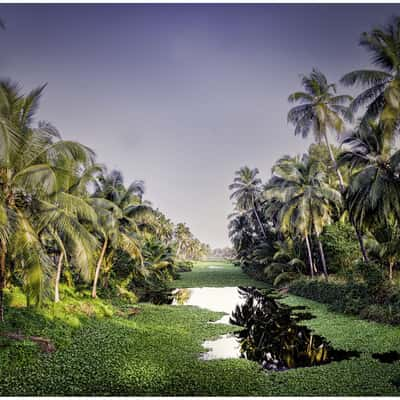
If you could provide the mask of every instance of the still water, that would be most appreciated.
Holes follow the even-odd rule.
[[[189,305],[196,306],[217,312],[223,312],[226,314],[221,318],[213,323],[217,323],[230,324],[230,318],[235,307],[242,304],[244,300],[239,294],[237,287],[224,287],[220,288],[205,287],[201,288],[177,289],[173,292],[174,297],[172,305]],[[207,351],[202,354],[200,358],[205,360],[218,359],[239,358],[241,354],[239,340],[232,334],[226,334],[214,340],[204,341],[203,346]]]
[[[292,368],[305,367],[324,364],[334,361],[339,361],[359,356],[359,352],[351,351],[337,350],[323,337],[314,333],[306,326],[297,323],[314,317],[310,314],[304,311],[305,307],[291,307],[279,302],[276,293],[261,291],[255,288],[237,287],[225,287],[219,288],[204,287],[198,288],[172,289],[166,292],[146,293],[144,300],[157,304],[188,305],[195,306],[217,312],[226,313],[223,317],[217,321],[209,323],[222,323],[238,326],[234,334],[225,334],[214,340],[204,341],[203,346],[205,350],[199,357],[204,360],[236,358],[244,358],[258,362],[266,370],[282,371]]]

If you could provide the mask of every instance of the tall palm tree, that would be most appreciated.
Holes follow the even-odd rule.
[[[359,232],[367,229],[373,229],[375,225],[387,225],[389,220],[400,221],[400,151],[396,151],[385,145],[386,141],[385,129],[382,123],[370,121],[361,124],[342,141],[350,147],[340,154],[339,163],[348,165],[352,173],[349,185],[345,197],[350,218]]]
[[[97,175],[101,173],[103,169],[100,165],[89,163],[87,166],[72,160],[68,160],[63,166],[60,166],[64,172],[58,182],[58,191],[51,198],[51,203],[49,212],[43,220],[43,231],[51,236],[56,242],[58,249],[58,254],[57,268],[55,280],[55,294],[54,299],[56,303],[60,300],[59,287],[63,264],[68,261],[69,256],[85,280],[89,279],[91,271],[92,260],[93,254],[97,247],[98,243],[95,237],[89,230],[97,225],[97,215],[95,211],[88,202],[89,195],[88,186],[90,183],[95,181]],[[57,204],[57,209],[52,208],[53,204]]]
[[[261,180],[257,176],[259,172],[258,168],[250,169],[247,165],[235,172],[234,182],[229,185],[229,190],[233,190],[229,198],[236,200],[236,207],[240,210],[245,211],[252,210],[255,216],[263,236],[266,238],[266,233],[258,212],[258,204],[261,191]]]
[[[192,237],[192,234],[186,224],[182,223],[178,223],[176,226],[174,233],[174,237],[177,244],[176,256],[179,257],[183,255],[185,259],[187,256],[187,249],[189,245],[190,241]]]
[[[305,91],[292,93],[287,100],[292,103],[296,102],[300,104],[292,108],[289,112],[287,118],[289,123],[295,125],[295,136],[300,134],[305,138],[312,131],[316,142],[319,143],[324,140],[329,152],[330,158],[338,176],[341,192],[345,189],[342,175],[338,168],[333,151],[329,142],[328,133],[332,131],[339,135],[345,130],[344,116],[349,116],[348,104],[353,98],[348,95],[336,95],[336,86],[328,81],[325,75],[317,69],[313,69],[310,75],[302,77],[302,84]]]
[[[37,126],[32,125],[44,87],[37,88],[27,95],[21,95],[18,86],[4,80],[0,85],[0,206],[2,217],[2,226],[0,238],[0,320],[4,315],[3,292],[5,285],[6,267],[6,254],[12,256],[15,262],[16,269],[23,279],[28,301],[34,299],[39,305],[47,288],[47,283],[54,265],[47,253],[38,232],[42,217],[49,212],[49,203],[55,210],[60,206],[50,202],[57,190],[57,177],[60,173],[59,164],[60,160],[74,159],[78,162],[87,162],[94,157],[93,151],[78,143],[61,140],[58,131],[48,123],[39,122]]]
[[[139,228],[138,229],[137,219],[142,216],[152,212],[152,208],[142,202],[142,197],[144,190],[142,182],[134,182],[126,188],[123,183],[123,179],[122,174],[118,171],[111,171],[111,173],[100,178],[99,183],[93,196],[89,202],[97,211],[99,218],[99,222],[97,228],[97,232],[102,243],[100,254],[96,266],[92,292],[92,297],[97,297],[97,286],[101,268],[103,261],[107,254],[111,264],[116,250],[119,249],[125,252],[131,257],[133,262],[138,261],[143,268],[143,259],[141,251]]]
[[[311,276],[313,277],[314,272],[310,239],[311,234],[315,234],[325,277],[327,278],[328,274],[323,247],[319,238],[324,226],[330,223],[333,208],[338,206],[341,201],[341,194],[326,183],[326,176],[319,168],[317,163],[310,161],[306,154],[301,159],[297,157],[283,157],[273,166],[271,179],[264,187],[264,197],[270,200],[275,199],[280,203],[279,218],[281,231],[288,233],[302,236],[306,243]]]
[[[370,33],[364,32],[361,36],[359,44],[363,47],[371,54],[372,62],[378,69],[370,69],[356,70],[346,74],[341,78],[341,83],[347,86],[352,86],[359,85],[365,89],[351,102],[350,108],[352,112],[357,112],[362,106],[366,106],[366,110],[361,123],[364,123],[371,119],[374,120],[380,117],[382,122],[383,130],[386,138],[388,139],[385,145],[390,146],[394,134],[397,130],[400,120],[400,17],[394,17],[390,23],[380,29],[373,29]]]
[[[233,245],[236,252],[240,258],[244,256],[247,251],[251,248],[254,240],[254,231],[251,219],[250,220],[247,212],[237,212],[229,215],[229,222],[228,227],[229,237]]]

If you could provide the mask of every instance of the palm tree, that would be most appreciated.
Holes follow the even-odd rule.
[[[352,100],[350,95],[336,95],[336,86],[328,81],[324,74],[316,69],[313,69],[310,75],[302,77],[302,84],[305,90],[304,92],[296,92],[290,95],[288,99],[291,103],[296,102],[301,103],[289,111],[287,118],[289,123],[292,123],[295,127],[295,136],[300,134],[305,138],[312,130],[316,142],[319,143],[324,140],[329,152],[330,158],[338,176],[341,191],[344,191],[344,185],[343,178],[338,168],[328,137],[329,130],[336,132],[339,136],[344,130],[344,117],[350,115],[347,104]]]
[[[342,142],[350,147],[340,155],[339,163],[348,165],[352,173],[351,180],[345,196],[350,218],[357,230],[361,232],[365,229],[372,229],[376,226],[387,225],[388,221],[400,221],[400,151],[396,151],[385,145],[386,141],[385,129],[382,123],[370,121],[361,124]]]
[[[96,180],[96,175],[100,174],[103,170],[102,166],[95,164],[81,165],[69,159],[68,162],[64,164],[62,169],[66,173],[60,174],[61,178],[58,183],[59,190],[51,199],[50,209],[47,217],[43,219],[43,231],[51,236],[57,244],[58,252],[57,270],[55,280],[55,302],[60,301],[59,291],[59,287],[63,263],[68,260],[67,249],[70,254],[72,260],[77,267],[85,280],[89,280],[93,254],[97,247],[98,243],[95,237],[90,233],[88,228],[96,226],[97,220],[97,215],[95,211],[88,203],[89,194],[88,189],[88,185]],[[57,204],[57,209],[52,208],[53,204]]]
[[[168,218],[159,210],[154,210],[154,230],[156,234],[165,245],[170,245],[172,241],[174,233],[174,225],[172,221]]]
[[[54,265],[45,248],[38,233],[42,219],[49,211],[49,203],[55,211],[60,207],[51,201],[57,191],[57,177],[60,173],[59,164],[61,160],[73,159],[78,162],[87,162],[94,157],[93,151],[78,143],[61,140],[58,131],[48,123],[39,122],[37,127],[33,127],[33,121],[44,87],[37,88],[25,96],[20,94],[18,86],[4,80],[0,85],[0,202],[2,226],[0,237],[0,320],[4,319],[3,290],[5,286],[6,267],[6,255],[9,254],[15,260],[15,267],[23,280],[28,302],[33,299],[40,304],[47,287],[47,283]]]
[[[257,176],[259,172],[258,168],[251,169],[246,165],[235,172],[234,182],[229,185],[229,190],[233,190],[230,196],[230,199],[235,199],[237,208],[242,211],[252,210],[257,220],[260,229],[265,239],[266,237],[266,233],[258,212],[258,203],[261,190],[261,180]]]
[[[192,234],[191,233],[189,228],[183,223],[178,223],[176,226],[174,233],[174,237],[177,244],[176,257],[180,257],[183,253],[185,258],[186,256],[186,250],[191,239]]]
[[[125,189],[122,174],[118,171],[111,171],[110,175],[105,175],[100,178],[95,193],[89,202],[97,211],[99,218],[99,222],[97,226],[97,232],[102,243],[100,254],[97,262],[93,284],[92,293],[93,298],[97,297],[97,285],[102,264],[107,254],[111,265],[116,250],[119,249],[125,252],[131,257],[133,262],[139,261],[140,265],[143,266],[143,258],[141,253],[140,236],[137,219],[142,216],[152,212],[152,208],[142,202],[142,198],[144,190],[143,183],[135,181]]]
[[[373,29],[370,33],[365,32],[361,35],[360,44],[372,55],[372,63],[380,69],[368,70],[356,70],[346,74],[341,78],[341,83],[347,86],[361,85],[364,89],[351,103],[350,108],[351,112],[357,112],[361,106],[366,106],[366,111],[362,120],[363,124],[370,120],[374,120],[380,117],[383,125],[383,130],[387,140],[386,145],[390,146],[394,134],[398,127],[400,119],[400,17],[394,17],[392,21],[386,26],[380,29]]]
[[[231,241],[236,252],[240,258],[244,256],[247,251],[251,248],[254,240],[253,230],[253,226],[247,212],[237,212],[230,215],[229,218],[230,220],[228,226],[229,237]]]
[[[328,275],[323,248],[320,239],[320,235],[324,226],[330,223],[333,208],[341,202],[341,194],[326,183],[326,174],[321,172],[318,163],[311,162],[305,154],[301,160],[298,156],[293,158],[288,156],[281,158],[274,166],[272,170],[273,174],[269,182],[264,187],[264,197],[269,200],[274,199],[280,203],[279,215],[280,229],[283,232],[302,236],[306,243],[311,276],[314,277],[314,272],[310,239],[311,234],[315,234],[326,279]]]

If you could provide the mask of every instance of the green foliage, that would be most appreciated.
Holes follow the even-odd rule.
[[[25,334],[47,337],[56,345],[56,352],[48,354],[41,353],[37,345],[29,341],[19,342],[0,337],[0,392],[4,395],[86,395],[166,396],[251,396],[364,395],[398,395],[398,389],[393,383],[400,374],[399,364],[382,364],[370,357],[372,352],[386,352],[400,347],[400,332],[398,328],[375,324],[327,311],[324,305],[291,296],[282,301],[291,305],[306,305],[316,318],[305,322],[312,329],[324,336],[336,347],[364,352],[361,358],[313,368],[300,368],[285,372],[267,373],[260,371],[258,364],[242,359],[218,360],[206,362],[198,359],[199,354],[205,350],[201,345],[203,341],[234,330],[232,326],[207,323],[220,318],[220,314],[189,306],[158,306],[139,304],[140,313],[131,318],[123,314],[129,309],[129,304],[121,302],[114,306],[104,301],[89,299],[74,300],[67,297],[55,307],[38,310],[12,307],[5,324],[0,328],[0,332],[19,330]],[[227,276],[223,284],[236,276],[230,267],[225,272]],[[112,315],[108,316],[104,309],[111,311]],[[20,300],[10,299],[15,305]]]
[[[369,264],[363,264],[364,282],[328,282],[316,280],[300,279],[292,282],[289,287],[289,292],[299,296],[320,302],[328,305],[331,310],[348,314],[353,314],[369,320],[391,324],[400,324],[400,288],[393,285],[382,285],[382,273],[377,266]]]
[[[368,288],[372,293],[376,293],[380,288],[384,280],[384,272],[382,266],[379,265],[373,262],[365,262],[359,261],[361,262],[356,263],[354,269],[356,273],[360,275],[363,280]]]
[[[354,228],[348,223],[337,222],[330,225],[326,226],[321,237],[321,242],[323,243],[328,269],[333,274],[341,272],[344,273],[351,268],[355,261],[361,258],[361,254],[355,233]]]
[[[239,266],[235,266],[228,262],[222,261],[204,262],[194,262],[194,266],[191,272],[182,272],[178,281],[169,282],[169,286],[174,287],[186,288],[189,287],[201,287],[242,286],[247,286],[268,287],[268,284],[255,280],[244,274],[242,270]]]
[[[184,260],[180,260],[176,262],[176,266],[177,272],[189,272],[193,270],[194,264],[192,261]]]

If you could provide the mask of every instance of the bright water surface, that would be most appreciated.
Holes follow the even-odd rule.
[[[229,319],[236,306],[242,304],[244,300],[239,296],[238,287],[221,287],[217,288],[211,287],[178,289],[173,292],[174,295],[173,305],[187,305],[196,306],[217,312],[224,312],[225,314],[220,320],[211,323],[217,323],[230,324]],[[203,346],[207,351],[201,355],[201,359],[207,360],[214,359],[240,358],[240,345],[238,339],[232,334],[226,334],[214,340],[204,341]]]

